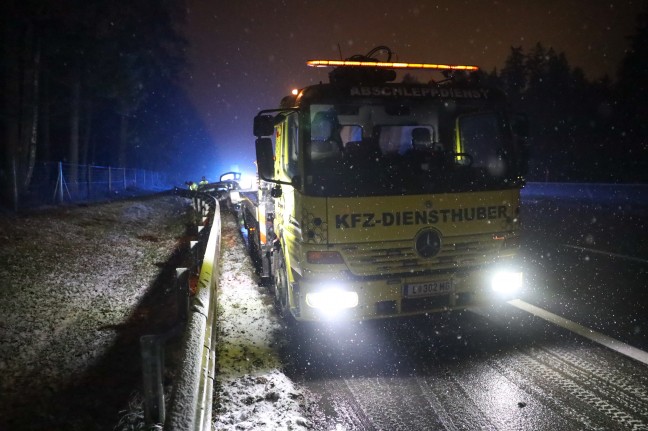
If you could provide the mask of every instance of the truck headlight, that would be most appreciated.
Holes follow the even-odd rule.
[[[343,290],[338,288],[329,288],[313,292],[307,293],[305,299],[307,305],[313,308],[325,311],[334,311],[356,307],[358,304],[358,295],[356,292]]]
[[[523,282],[523,273],[518,271],[502,270],[494,274],[491,280],[491,286],[494,292],[505,295],[510,295],[521,290]]]
[[[230,199],[233,204],[236,204],[240,202],[241,201],[240,194],[238,191],[235,191],[233,190],[229,192]]]

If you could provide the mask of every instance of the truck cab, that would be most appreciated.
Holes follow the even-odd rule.
[[[522,284],[522,274],[515,260],[519,247],[520,188],[524,185],[525,162],[523,129],[510,114],[503,93],[468,79],[424,83],[394,83],[386,79],[394,66],[363,66],[356,63],[334,68],[330,82],[307,87],[283,99],[279,108],[261,111],[255,118],[259,195],[242,210],[242,217],[262,263],[262,275],[268,280],[285,315],[295,320],[316,321],[335,319],[374,319],[458,309],[511,297]]]

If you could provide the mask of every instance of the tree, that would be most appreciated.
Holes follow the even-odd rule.
[[[0,24],[3,43],[2,50],[2,63],[3,101],[1,114],[2,122],[3,162],[0,168],[0,180],[2,184],[2,197],[4,201],[12,201],[15,208],[17,205],[17,195],[21,194],[30,184],[36,157],[38,121],[38,109],[40,89],[41,47],[38,23],[41,13],[40,8],[30,3],[21,3],[14,1],[8,1],[2,6]]]
[[[106,88],[109,97],[115,101],[117,111],[120,117],[120,134],[117,159],[119,166],[125,166],[129,159],[129,140],[135,139],[129,130],[129,122],[151,94],[159,81],[175,82],[185,65],[184,54],[186,43],[177,33],[177,23],[184,20],[184,10],[178,1],[141,0],[137,2],[126,0],[119,0],[117,8],[114,1],[105,1],[102,10],[98,27],[98,39],[104,53],[108,53],[107,57],[113,61],[110,65],[103,63],[101,69],[110,73],[104,81],[113,83]]]
[[[618,120],[621,132],[620,141],[624,143],[627,152],[632,155],[628,170],[632,171],[632,181],[648,181],[648,123],[648,88],[646,84],[648,80],[648,9],[637,17],[637,28],[634,35],[629,38],[630,47],[623,59],[618,71],[618,83],[616,87],[616,103]]]
[[[532,151],[529,176],[531,180],[588,181],[609,181],[620,176],[616,167],[623,155],[618,154],[620,146],[614,144],[611,130],[615,129],[610,113],[611,96],[610,81],[605,79],[594,83],[588,82],[582,70],[571,68],[564,53],[558,53],[551,48],[546,48],[538,42],[527,55],[520,47],[513,47],[499,76],[502,86],[507,92],[515,109],[528,114],[531,124],[530,144]]]
[[[527,84],[527,70],[525,62],[526,60],[522,47],[511,47],[511,50],[499,75],[503,89],[507,94],[513,106],[517,109],[522,103],[522,96],[526,90]]]
[[[89,2],[82,0],[33,0],[27,1],[7,0],[2,2],[0,18],[1,43],[0,74],[2,84],[0,128],[2,147],[2,161],[0,167],[0,189],[3,203],[10,202],[27,190],[34,164],[39,158],[44,161],[65,160],[75,165],[79,162],[86,162],[96,154],[102,154],[104,164],[125,166],[134,162],[132,144],[149,145],[142,137],[142,129],[132,129],[131,124],[147,127],[132,121],[145,110],[148,99],[153,95],[157,96],[175,84],[186,63],[184,57],[186,42],[179,35],[179,25],[184,19],[184,0],[100,0]],[[95,152],[90,146],[91,142],[100,142],[107,148],[119,150]],[[102,137],[92,131],[101,123]],[[104,114],[95,121],[95,113],[98,109]]]

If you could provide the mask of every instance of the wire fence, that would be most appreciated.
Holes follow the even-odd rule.
[[[43,162],[37,164],[34,168],[28,188],[18,198],[21,207],[30,207],[41,205],[61,204],[69,202],[98,201],[135,191],[156,191],[170,189],[167,174],[143,169],[129,168],[118,168],[107,166],[79,165],[60,162]]]

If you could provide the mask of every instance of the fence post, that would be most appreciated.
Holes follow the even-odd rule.
[[[64,198],[64,187],[67,192],[70,201],[72,201],[72,197],[66,184],[65,179],[63,175],[62,162],[59,162],[58,167],[58,176],[57,181],[54,192],[53,199],[57,199],[56,198],[58,194],[58,203],[62,203]]]
[[[110,166],[108,166],[108,189],[109,193],[112,193],[112,171]]]
[[[182,323],[187,322],[189,314],[189,307],[190,303],[189,299],[190,291],[190,274],[191,268],[180,267],[182,268],[176,268],[176,278],[177,310],[177,317],[178,323]]]
[[[92,183],[92,165],[88,165],[87,169],[88,187],[88,199],[92,199],[93,194]]]
[[[127,186],[127,181],[126,168],[122,168],[123,170],[123,189],[126,190]]]
[[[17,214],[18,208],[18,204],[19,196],[18,189],[17,172],[15,155],[12,159],[12,168],[13,190],[13,204],[14,212],[16,212]]]
[[[63,185],[64,187],[64,180],[62,167],[62,163],[60,160],[58,166],[59,167],[58,172],[58,183],[57,183],[59,195],[59,203],[62,203],[64,198]]]

